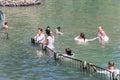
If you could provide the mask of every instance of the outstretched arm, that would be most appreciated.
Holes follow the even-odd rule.
[[[78,37],[80,36],[78,36],[74,38],[74,40],[79,41]]]
[[[93,41],[99,38],[97,37],[96,37],[92,39],[87,39],[88,42]]]

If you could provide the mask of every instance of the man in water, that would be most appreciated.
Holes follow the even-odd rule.
[[[108,69],[103,71],[98,71],[94,65],[91,64],[91,66],[93,66],[94,71],[96,71],[98,73],[106,74],[108,77],[114,78],[114,80],[116,80],[117,75],[120,74],[120,70],[115,68],[115,65],[113,61],[110,61],[108,62]],[[109,72],[109,71],[111,71]],[[110,72],[112,72],[110,73]],[[112,73],[112,75],[111,74]],[[108,70],[108,71],[107,71]],[[114,75],[113,74],[114,74]]]

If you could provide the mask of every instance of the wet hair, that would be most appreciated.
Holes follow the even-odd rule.
[[[50,26],[48,26],[47,25],[46,30],[50,30]]]
[[[47,26],[45,32],[46,30],[46,34],[50,34],[48,33],[51,32],[50,30],[50,26]]]
[[[47,31],[46,29],[46,33],[49,37],[51,34],[51,33],[49,29]]]
[[[73,56],[71,49],[70,48],[66,48],[65,50],[66,54],[71,56],[72,54]]]
[[[80,37],[84,38],[85,41],[85,37],[84,33],[80,33]]]
[[[9,24],[7,23],[9,22],[5,21],[5,25]]]
[[[42,28],[38,28],[38,30],[43,31]]]
[[[110,66],[114,66],[114,62],[113,61],[109,61],[108,64]]]
[[[61,28],[59,27],[57,27],[57,28],[59,32]]]

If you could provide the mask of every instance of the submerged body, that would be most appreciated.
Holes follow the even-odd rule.
[[[101,26],[99,26],[98,29],[98,39],[99,41],[102,45],[102,47],[105,47],[105,43],[108,43],[109,42],[109,38]]]
[[[73,39],[79,43],[77,44],[85,44],[91,41],[93,41],[97,39],[99,37],[96,37],[92,39],[86,39],[85,35],[83,34],[85,33],[79,33],[81,34]]]

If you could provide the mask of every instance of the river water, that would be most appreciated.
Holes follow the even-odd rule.
[[[59,64],[56,65],[56,64],[43,57],[42,58],[38,58],[36,54],[36,47],[32,46],[30,42],[30,38],[34,36],[36,33],[37,28],[39,27],[43,28],[44,31],[47,26],[50,26],[53,32],[54,32],[55,27],[60,26],[61,30],[64,34],[65,35],[60,36],[56,36],[55,41],[55,50],[64,53],[64,49],[68,47],[72,49],[72,51],[75,55],[76,58],[85,61],[90,62],[98,66],[105,68],[107,68],[107,63],[110,59],[114,61],[117,68],[120,69],[120,58],[119,60],[120,54],[120,7],[120,0],[42,0],[42,1],[41,5],[37,6],[25,7],[0,7],[0,11],[1,9],[6,15],[6,19],[9,23],[9,31],[8,29],[9,38],[8,40],[2,39],[0,39],[0,80],[99,80],[98,78],[90,77],[89,75],[85,75],[80,71],[73,68],[65,67]],[[104,29],[110,39],[109,43],[105,45],[105,48],[102,48],[100,43],[97,40],[89,43],[85,45],[80,45],[75,42],[74,39],[80,32],[84,32],[86,36],[86,38],[90,39],[97,36],[97,29],[100,24]]]

